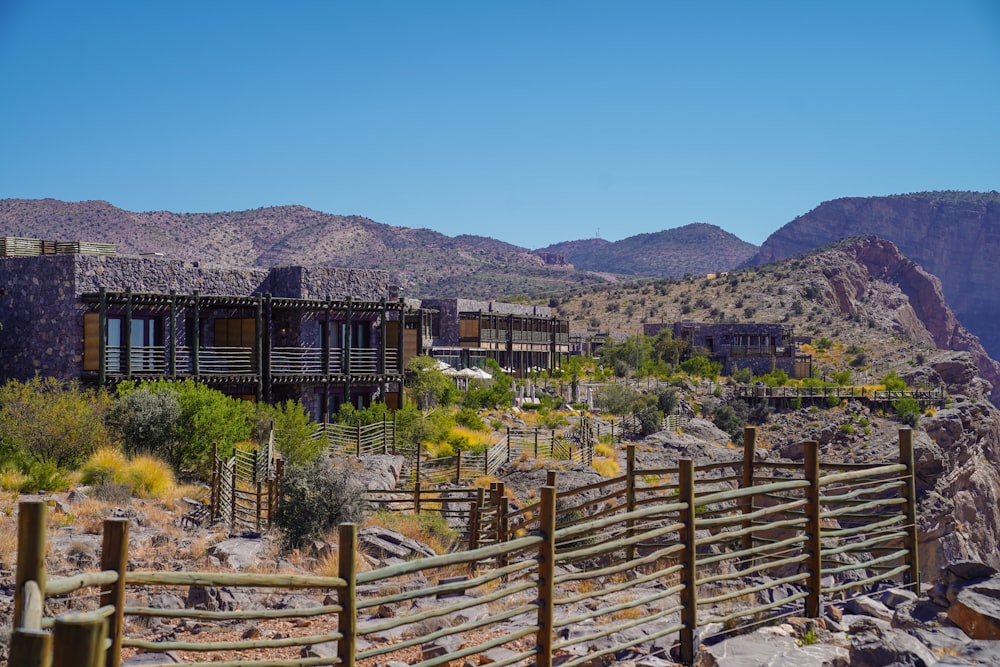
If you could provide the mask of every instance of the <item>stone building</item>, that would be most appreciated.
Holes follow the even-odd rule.
[[[484,365],[487,358],[492,358],[516,377],[526,377],[532,369],[549,370],[559,367],[569,353],[569,336],[568,321],[554,316],[550,307],[492,301],[481,301],[451,298],[447,299],[423,299],[420,306],[429,314],[427,335],[421,338],[420,352],[431,355],[459,368]]]
[[[655,336],[663,329],[669,328],[674,338],[686,341],[692,353],[701,353],[723,364],[722,374],[731,375],[738,370],[749,369],[756,375],[766,374],[777,369],[783,370],[792,378],[810,377],[811,373],[811,357],[799,354],[792,325],[761,323],[730,323],[726,324],[690,322],[644,324],[644,335]]]
[[[152,257],[76,253],[0,257],[0,379],[27,379],[39,374],[110,386],[124,379],[188,378],[207,383],[229,394],[269,402],[298,398],[320,420],[346,402],[361,406],[383,399],[391,408],[401,404],[403,383],[405,323],[416,312],[396,297],[384,270],[290,267],[266,269],[206,267],[193,262]]]

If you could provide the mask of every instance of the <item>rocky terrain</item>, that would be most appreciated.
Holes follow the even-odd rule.
[[[982,340],[985,348],[994,356],[1000,356],[1000,333],[996,326],[997,314],[1000,310],[1000,296],[995,289],[995,259],[1000,251],[1000,193],[926,192],[885,197],[845,198],[826,202],[783,226],[768,237],[751,263],[758,265],[793,256],[847,237],[875,235],[893,242],[907,256],[941,280],[944,294],[959,320]]]

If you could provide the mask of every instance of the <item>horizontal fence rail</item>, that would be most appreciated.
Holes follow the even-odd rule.
[[[12,666],[35,667],[65,648],[66,637],[93,628],[92,648],[63,664],[119,666],[123,651],[179,652],[186,660],[217,660],[222,652],[240,655],[217,663],[223,665],[353,665],[357,660],[398,660],[398,653],[453,636],[457,647],[420,662],[427,667],[460,661],[503,646],[508,652],[497,664],[533,663],[579,666],[632,649],[661,655],[671,652],[686,665],[694,662],[699,630],[714,623],[734,632],[790,615],[819,616],[822,599],[840,599],[873,586],[919,588],[911,433],[900,430],[900,462],[869,467],[820,462],[818,442],[805,442],[805,462],[770,465],[754,461],[755,429],[746,429],[744,459],[698,466],[684,459],[677,468],[639,469],[630,445],[626,475],[557,493],[558,473],[551,471],[534,504],[512,509],[501,482],[486,489],[442,488],[370,492],[370,502],[382,508],[398,503],[412,511],[450,512],[455,507],[469,506],[478,517],[466,535],[470,549],[361,572],[357,570],[358,533],[355,525],[340,526],[336,576],[215,572],[128,572],[128,521],[106,521],[99,571],[49,579],[45,570],[45,504],[38,501],[23,501],[19,513]],[[149,602],[153,591],[218,586],[245,591],[247,602],[231,608],[162,609]],[[206,630],[196,640],[142,633],[150,618],[193,621]],[[289,624],[278,634],[257,637],[226,634],[230,623],[255,619],[285,619]],[[282,591],[311,596],[311,605],[270,605]],[[244,453],[231,459],[234,471],[251,469]],[[313,658],[301,658],[306,647],[331,646]],[[75,612],[46,616],[45,610],[71,604]]]

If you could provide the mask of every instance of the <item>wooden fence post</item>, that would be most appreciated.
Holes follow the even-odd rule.
[[[394,411],[393,414],[392,444],[392,454],[395,455],[397,454],[397,417],[398,411]]]
[[[899,433],[899,462],[907,467],[905,474],[905,485],[904,490],[906,502],[904,508],[906,519],[906,536],[904,540],[904,546],[908,551],[908,561],[909,569],[904,576],[904,582],[910,586],[913,592],[920,594],[920,579],[918,550],[919,546],[916,519],[916,504],[915,473],[912,440],[912,431],[908,428],[900,428]]]
[[[211,507],[210,512],[213,523],[219,517],[219,492],[220,476],[221,472],[219,468],[218,450],[218,446],[217,442],[212,442],[212,461],[213,461],[210,499]]]
[[[126,586],[125,582],[128,560],[128,543],[129,521],[125,519],[108,519],[103,522],[101,561],[101,571],[114,571],[118,573],[118,581],[101,587],[100,598],[100,606],[113,606],[115,610],[109,621],[107,632],[110,642],[107,658],[107,667],[119,667],[121,663],[121,654]]]
[[[41,500],[20,501],[18,510],[17,561],[15,575],[14,608],[14,620],[13,627],[18,627],[21,622],[24,605],[24,586],[29,581],[36,582],[40,591],[44,592],[46,581],[45,553],[46,549],[46,521],[47,505]]]
[[[807,543],[809,555],[807,562],[809,576],[807,580],[808,594],[805,600],[805,617],[816,618],[821,615],[821,588],[822,566],[820,516],[821,510],[819,476],[819,443],[815,441],[805,441],[805,476],[810,485],[806,489],[807,500],[806,511],[808,520],[807,525]]]
[[[357,524],[347,523],[339,525],[338,564],[338,576],[346,582],[343,589],[339,591],[339,604],[341,609],[338,615],[338,631],[343,635],[338,641],[337,651],[340,664],[346,667],[353,667],[355,663],[355,648],[357,611],[356,588],[356,563],[355,559],[358,543]]]
[[[534,458],[537,459],[538,457],[538,429],[536,426],[534,429]]]
[[[256,506],[255,529],[257,533],[261,533],[262,523],[262,508],[263,500],[262,483],[258,480],[256,483]]]
[[[360,458],[361,454],[361,420],[359,419],[356,426],[356,448],[355,446],[356,453],[356,457]]]
[[[476,488],[476,496],[471,503],[469,522],[469,549],[473,550],[479,547],[479,541],[481,526],[481,509],[484,499],[484,488]],[[475,569],[476,563],[471,563],[472,568]]]
[[[235,455],[234,455],[231,462],[231,475],[230,479],[231,489],[230,509],[231,513],[230,520],[230,534],[235,534],[236,530],[237,508],[237,464]]]
[[[416,475],[415,476],[418,483],[421,478],[421,455],[422,443],[418,441],[416,449],[416,463],[415,467],[416,471]]]
[[[539,545],[538,584],[538,602],[537,623],[539,627],[536,637],[536,667],[552,667],[552,648],[554,637],[554,598],[555,588],[554,584],[555,568],[555,519],[556,487],[547,485],[541,488],[541,503],[539,527],[543,540]]]
[[[52,636],[50,632],[37,629],[29,629],[18,627],[19,623],[15,619],[14,628],[11,638],[9,661],[10,667],[50,667],[52,654]]]
[[[745,426],[743,441],[743,463],[741,488],[752,488],[754,484],[754,465],[756,438],[757,432],[756,428],[751,426]],[[740,499],[741,509],[741,514],[747,515],[753,512],[754,500],[752,494]],[[741,537],[741,550],[750,550],[753,546],[753,535],[750,531]],[[750,529],[752,521],[745,519],[740,527],[744,530]],[[749,564],[753,564],[752,559]]]
[[[383,416],[382,429],[382,445],[383,443],[382,452],[384,454],[388,454],[388,441],[387,424],[387,420],[385,416]]]
[[[626,512],[632,513],[636,508],[635,447],[634,443],[628,443],[627,448],[626,473]],[[626,534],[630,539],[635,533],[635,519],[628,519],[626,522]],[[626,551],[626,559],[631,562],[635,557],[635,544],[628,544]]]
[[[506,430],[507,452],[507,461],[509,464],[512,460],[512,451],[510,435],[510,427],[507,427]]]
[[[679,464],[679,501],[687,505],[679,513],[679,520],[684,526],[680,535],[684,546],[682,553],[683,568],[680,573],[683,588],[680,593],[682,628],[680,632],[680,656],[682,665],[692,665],[696,654],[697,604],[697,571],[696,548],[694,469],[692,459],[680,459]]]
[[[105,664],[105,641],[107,630],[107,619],[88,617],[79,614],[69,613],[60,615],[55,618],[53,645],[52,667],[99,667]]]
[[[456,462],[455,485],[461,485],[462,461],[462,450],[457,448],[456,455]]]

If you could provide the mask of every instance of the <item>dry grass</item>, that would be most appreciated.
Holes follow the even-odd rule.
[[[377,525],[397,532],[405,536],[425,544],[439,554],[447,553],[451,547],[459,538],[457,532],[450,528],[444,518],[439,515],[426,512],[419,514],[381,511],[365,519],[364,526]]]
[[[172,496],[176,485],[174,475],[170,466],[166,462],[151,456],[143,456],[133,458],[126,469],[127,481],[135,495],[141,498],[164,498]]]
[[[620,466],[616,460],[604,458],[595,458],[592,463],[592,467],[601,475],[608,478],[612,478],[618,476],[620,473]]]
[[[597,457],[612,459],[616,458],[616,452],[613,444],[610,444],[601,442],[596,445],[594,453]]]
[[[83,483],[94,485],[124,485],[128,487],[131,494],[140,498],[173,498],[176,484],[172,470],[167,463],[155,457],[147,455],[139,455],[130,460],[119,450],[109,447],[103,447],[90,456],[81,469],[80,479]]]

